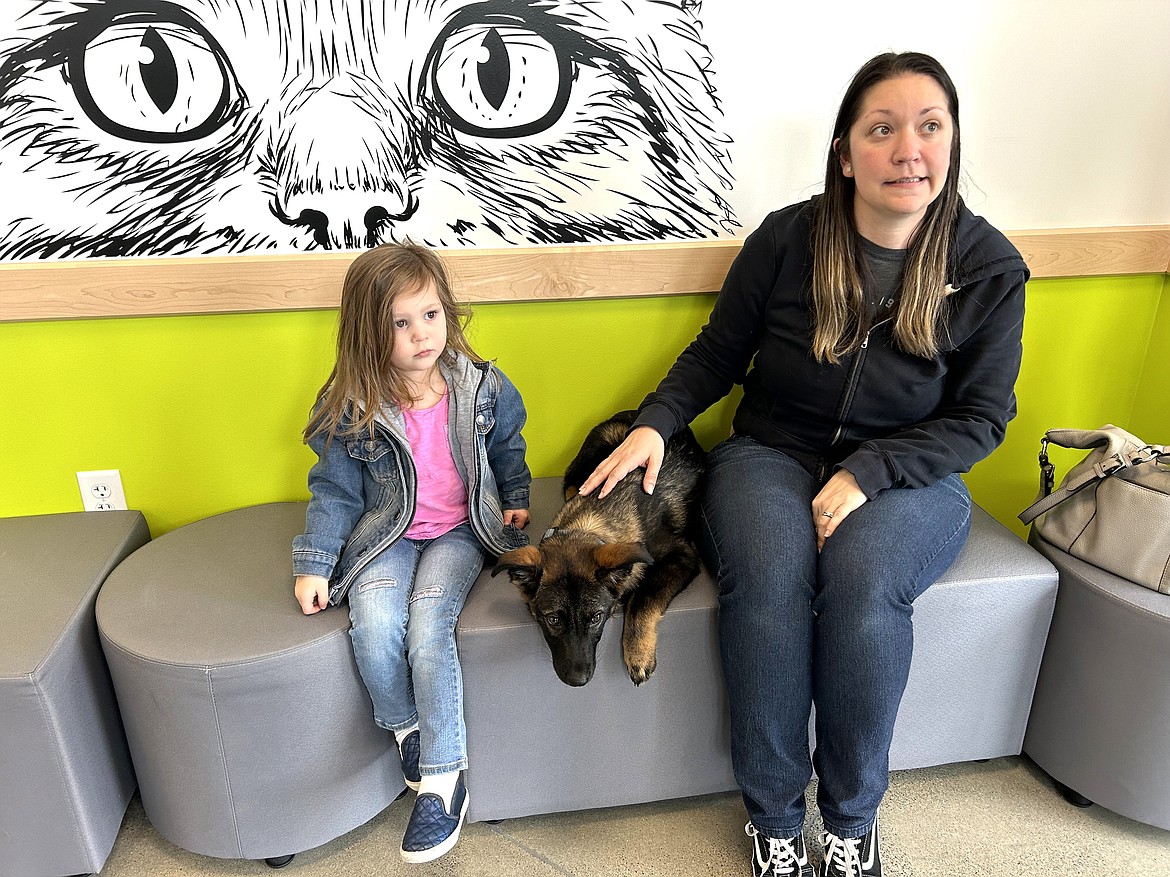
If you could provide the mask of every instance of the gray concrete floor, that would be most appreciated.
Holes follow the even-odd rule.
[[[399,860],[398,848],[410,807],[410,797],[394,803],[369,823],[323,846],[301,853],[286,868],[276,872],[261,862],[211,859],[182,851],[159,836],[150,825],[136,796],[101,877],[167,877],[261,875],[285,877],[350,877],[399,874],[504,877],[572,877],[750,874],[744,810],[738,795],[726,794],[659,803],[466,825],[456,849],[433,864],[410,867]],[[1137,823],[1096,806],[1082,810],[1070,806],[1056,793],[1049,778],[1025,757],[1011,757],[980,764],[963,764],[895,773],[882,810],[883,852],[888,877],[969,877],[973,875],[1056,875],[1060,877],[1170,874],[1170,832]],[[811,814],[805,833],[811,840],[819,825]]]

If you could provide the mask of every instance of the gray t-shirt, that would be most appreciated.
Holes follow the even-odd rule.
[[[896,305],[907,255],[907,251],[902,249],[888,249],[861,238],[862,252],[868,275],[865,291],[867,316],[870,325],[890,317]]]

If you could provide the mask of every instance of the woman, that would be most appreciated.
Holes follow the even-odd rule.
[[[888,784],[888,752],[912,653],[912,602],[955,560],[969,532],[970,497],[959,475],[997,447],[1015,410],[1014,385],[1020,363],[1026,265],[1003,235],[965,208],[958,193],[960,137],[957,93],[939,62],[920,53],[878,55],[857,72],[840,106],[828,157],[823,195],[771,214],[745,241],[703,330],[644,403],[628,437],[582,487],[604,495],[624,474],[645,465],[644,488],[652,492],[666,439],[742,381],[745,393],[734,417],[734,434],[711,451],[703,510],[705,559],[719,580],[722,663],[731,707],[733,764],[747,810],[755,875],[813,875],[803,836],[806,788],[815,768],[822,819],[823,877],[881,875],[877,810]],[[816,749],[810,761],[807,727],[814,702]]]

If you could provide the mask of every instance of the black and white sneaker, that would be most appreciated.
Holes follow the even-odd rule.
[[[821,833],[821,841],[824,852],[824,860],[821,867],[820,877],[882,877],[878,824],[876,818],[873,826],[867,834],[858,838],[841,838],[827,831]]]
[[[416,798],[414,808],[409,818],[401,848],[401,857],[404,861],[415,864],[433,861],[448,852],[457,842],[468,807],[468,798],[462,770],[458,777],[449,805],[436,793],[424,792]]]
[[[421,783],[420,760],[420,731],[415,728],[399,745],[400,761],[405,783],[410,789],[417,792]]]
[[[752,870],[754,877],[814,877],[814,871],[807,855],[803,834],[798,834],[794,837],[785,839],[771,838],[760,831],[749,821],[745,827],[746,834],[753,838]]]

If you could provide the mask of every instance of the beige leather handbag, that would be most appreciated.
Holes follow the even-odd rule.
[[[1018,517],[1025,525],[1034,521],[1036,532],[1050,543],[1087,562],[1153,590],[1170,595],[1170,451],[1164,446],[1147,444],[1126,431],[1110,424],[1092,430],[1050,429],[1040,443],[1041,497]],[[1093,449],[1079,464],[1072,468],[1054,492],[1054,468],[1046,455],[1049,442],[1066,448]]]

